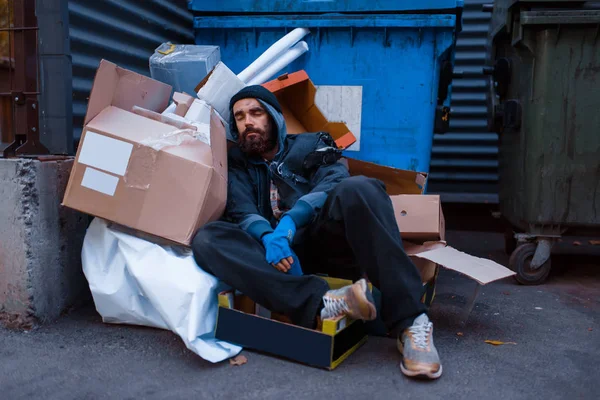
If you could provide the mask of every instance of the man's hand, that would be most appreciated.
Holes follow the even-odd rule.
[[[266,260],[277,269],[282,272],[287,273],[291,270],[290,274],[297,275],[302,275],[300,264],[297,257],[291,248],[290,245],[296,230],[293,220],[288,216],[284,216],[273,233],[267,234],[263,236],[262,241],[266,251]]]

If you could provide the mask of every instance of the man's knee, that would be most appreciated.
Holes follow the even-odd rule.
[[[363,176],[354,176],[341,181],[336,187],[336,194],[343,199],[347,199],[361,197],[370,197],[385,194],[385,185],[379,180]]]
[[[220,221],[215,221],[205,225],[196,232],[191,245],[194,255],[196,259],[201,258],[209,253],[218,249],[218,242],[223,233],[229,229],[231,229],[230,224]]]

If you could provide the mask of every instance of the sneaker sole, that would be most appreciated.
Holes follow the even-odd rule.
[[[352,290],[355,298],[359,305],[359,309],[361,314],[360,319],[368,321],[375,320],[377,313],[372,294],[369,290],[365,280],[362,279],[352,286]]]
[[[442,374],[442,367],[440,364],[440,368],[437,372],[423,371],[413,371],[409,370],[404,367],[403,363],[401,363],[400,368],[403,374],[410,377],[418,377],[432,379],[438,379]]]

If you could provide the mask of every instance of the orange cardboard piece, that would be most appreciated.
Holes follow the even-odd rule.
[[[169,86],[115,66],[103,60],[98,69],[90,98],[92,109],[88,111],[80,143],[63,201],[63,205],[140,231],[188,246],[196,230],[207,222],[218,219],[224,210],[227,190],[227,168],[225,127],[213,111],[205,122],[209,128],[210,145],[191,136],[188,131],[181,142],[177,142],[178,129],[168,124],[138,115],[129,111],[135,106],[158,112],[163,110],[168,103],[171,90]],[[118,86],[125,81],[126,90]]]
[[[296,134],[308,132],[328,132],[336,142],[339,148],[344,149],[356,142],[356,138],[344,123],[340,122],[329,122],[319,109],[315,103],[316,88],[304,70],[284,75],[262,85],[276,95],[282,107],[282,111],[286,124],[288,134]]]
[[[397,195],[391,197],[396,219],[403,239],[423,241],[432,240],[445,240],[445,221],[441,206],[441,200],[439,195]]]

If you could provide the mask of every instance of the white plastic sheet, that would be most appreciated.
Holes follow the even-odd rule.
[[[188,349],[209,361],[215,363],[237,355],[241,351],[240,347],[214,338],[217,310],[217,293],[226,288],[217,279],[200,269],[195,262],[191,253],[180,247],[162,246],[111,228],[105,220],[95,218],[86,232],[82,253],[83,270],[90,286],[96,307],[104,322],[139,325],[171,330],[181,337]]]

